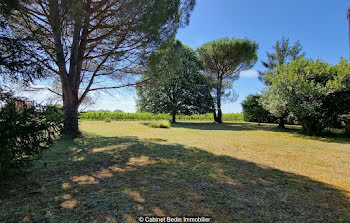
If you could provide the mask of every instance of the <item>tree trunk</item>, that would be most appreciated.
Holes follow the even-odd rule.
[[[279,120],[279,124],[278,128],[286,129],[285,128],[285,124],[284,117],[281,117]]]
[[[218,114],[217,121],[218,123],[222,123],[222,113],[221,108],[222,107],[218,108]]]
[[[216,122],[221,123],[222,123],[222,118],[221,103],[221,88],[218,88],[217,91],[217,106],[218,114]]]
[[[214,119],[214,123],[218,122],[217,121],[216,109],[214,107],[213,115]]]
[[[176,114],[174,112],[172,115],[172,123],[176,123]]]
[[[79,106],[78,97],[78,93],[77,91],[73,91],[69,85],[68,86],[63,84],[62,83],[63,89],[63,95],[64,115],[64,126],[63,133],[68,136],[74,138],[80,135],[78,119],[78,110]]]

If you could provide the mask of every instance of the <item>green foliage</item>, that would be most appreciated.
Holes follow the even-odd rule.
[[[198,48],[200,58],[204,63],[207,77],[216,97],[216,105],[218,112],[218,117],[216,121],[222,122],[221,101],[222,96],[230,97],[233,82],[238,79],[241,71],[249,69],[254,66],[258,58],[257,53],[258,45],[256,42],[245,39],[234,39],[224,38],[218,40],[212,41],[205,44]],[[235,100],[235,95],[233,94],[232,100]]]
[[[48,149],[53,143],[62,126],[62,111],[53,106],[51,107],[41,108],[41,111],[37,109],[29,104],[17,99],[5,99],[6,104],[1,108],[0,115],[0,179],[19,172],[24,168],[31,164],[31,161],[39,158],[43,150]]]
[[[45,106],[43,110],[41,111],[42,113],[46,118],[46,119],[51,121],[52,122],[59,123],[63,123],[64,117],[64,115],[63,106],[59,104],[54,104],[56,105],[51,105]]]
[[[243,110],[244,120],[250,122],[260,122],[258,123],[267,122],[272,122],[273,118],[272,118],[270,113],[261,106],[260,101],[260,100],[262,96],[257,94],[258,95],[250,95],[242,102],[242,106]]]
[[[298,40],[293,46],[290,46],[290,40],[288,37],[287,39],[283,37],[281,41],[276,41],[275,45],[273,46],[274,52],[270,53],[266,52],[267,61],[262,61],[263,66],[266,68],[266,71],[258,71],[259,75],[259,80],[263,81],[268,87],[271,83],[268,80],[263,78],[267,72],[272,72],[278,66],[284,65],[289,63],[299,57],[303,56],[302,47]],[[279,119],[279,127],[285,128],[284,123],[289,113],[287,102],[281,98],[279,94],[275,94],[271,91],[266,92],[261,99],[261,103],[264,108],[269,111],[275,117]]]
[[[270,90],[266,90],[262,96],[259,101],[261,106],[266,110],[270,112],[274,117],[279,118],[283,118],[287,117],[289,113],[288,104],[287,100],[281,95],[276,91]]]
[[[113,112],[107,112],[97,111],[95,112],[86,112],[80,113],[79,119],[84,120],[94,120],[99,121],[112,120],[116,121],[137,120],[145,120],[143,121],[152,120],[171,120],[171,114],[156,114],[140,112],[135,113]],[[181,114],[177,115],[177,120],[189,121],[193,120],[202,121],[209,121],[213,119],[213,114],[209,113],[205,114],[201,114],[185,115]],[[244,121],[242,113],[231,113],[227,114],[223,114],[223,121]]]
[[[264,81],[264,78],[263,78],[267,71],[273,71],[278,65],[282,65],[287,64],[299,57],[305,55],[305,53],[302,53],[302,47],[299,41],[293,44],[295,45],[290,46],[290,39],[288,38],[282,37],[282,39],[277,41],[273,47],[274,51],[273,53],[266,52],[267,60],[268,61],[262,61],[262,65],[268,70],[266,71],[259,71],[259,80]],[[270,84],[267,82],[265,82],[266,85]]]
[[[301,123],[305,132],[311,135],[315,135],[320,134],[325,127],[331,127],[337,121],[339,116],[350,111],[350,65],[343,59],[338,65],[334,66],[319,60],[309,60],[302,57],[292,61],[289,65],[277,66],[274,72],[268,72],[263,79],[271,83],[263,98],[263,104],[266,109],[275,115],[281,104],[288,106],[290,111]]]
[[[31,39],[32,38],[20,36],[14,37],[9,24],[9,19],[12,15],[15,10],[20,10],[21,6],[24,1],[20,0],[0,0],[0,70],[1,78],[6,79],[6,81],[17,81],[22,80],[22,84],[26,84],[32,81],[33,79],[42,77],[44,73],[43,66],[37,63],[34,58],[37,56],[37,52],[35,52],[34,48],[29,47],[28,44]]]
[[[148,126],[151,128],[171,128],[171,125],[169,121],[168,121],[162,120],[164,121],[151,122],[151,124],[150,122]]]
[[[0,14],[6,17],[7,17],[11,14],[13,10],[18,9],[19,9],[22,1],[20,0],[0,0]]]
[[[162,53],[159,59],[158,63],[149,65],[143,78],[144,79],[158,80],[156,84],[151,82],[146,85],[139,85],[137,89],[138,95],[138,111],[157,113],[170,113],[174,115],[181,114],[202,114],[212,111],[214,106],[209,87],[205,78],[200,72],[202,65],[192,49],[183,45],[180,41],[176,40],[166,49]],[[162,75],[167,77],[160,81],[157,77]]]
[[[201,59],[204,63],[206,69],[211,73],[225,75],[222,77],[229,77],[238,76],[240,71],[244,70],[249,69],[255,64],[258,58],[257,55],[258,44],[257,43],[247,39],[234,39],[225,38],[216,40],[203,44],[198,50]]]

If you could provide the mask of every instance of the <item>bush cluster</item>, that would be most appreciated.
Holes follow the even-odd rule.
[[[249,122],[268,123],[274,122],[277,120],[271,114],[271,113],[263,108],[260,103],[261,95],[256,94],[258,95],[250,95],[241,103],[242,105],[243,110],[244,120]]]
[[[168,121],[162,120],[164,121],[151,122],[151,124],[150,122],[148,126],[151,128],[171,128],[171,125],[169,121]]]
[[[51,146],[58,135],[62,127],[63,113],[61,109],[53,106],[38,108],[22,100],[6,97],[1,100],[5,104],[0,111],[0,178],[4,178],[19,172],[30,165],[33,160],[38,159],[43,151]]]
[[[350,125],[346,117],[350,112],[350,65],[346,60],[342,59],[340,63],[336,65],[329,64],[320,60],[312,60],[301,57],[294,60],[290,63],[286,65],[278,66],[272,71],[267,72],[264,79],[269,85],[260,100],[260,104],[273,115],[277,117],[282,117],[288,115],[293,118],[301,124],[305,133],[309,135],[320,135],[325,128],[336,127],[341,127],[342,122],[347,125]],[[350,126],[346,126],[347,133],[350,134]]]

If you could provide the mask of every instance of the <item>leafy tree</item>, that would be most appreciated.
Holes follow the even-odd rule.
[[[266,68],[266,71],[258,71],[259,75],[259,80],[263,81],[268,87],[271,83],[266,79],[264,79],[265,74],[274,70],[278,65],[282,65],[287,64],[299,57],[303,55],[302,51],[302,47],[299,41],[298,41],[291,46],[289,38],[282,37],[281,41],[277,41],[273,47],[274,52],[270,53],[266,51],[267,61],[262,61],[263,66]],[[288,106],[284,101],[274,99],[282,99],[278,95],[274,95],[270,92],[264,94],[262,101],[265,108],[269,110],[275,117],[279,118],[279,128],[285,128],[285,120],[289,113]]]
[[[262,95],[260,99],[260,105],[265,109],[271,113],[274,117],[278,118],[279,129],[280,128],[285,128],[285,122],[286,118],[289,114],[290,113],[288,105],[288,101],[277,92],[273,90],[267,89]]]
[[[66,133],[72,136],[79,134],[78,119],[78,110],[79,106],[89,92],[107,89],[114,89],[122,87],[135,85],[136,81],[134,74],[142,73],[141,66],[150,53],[166,42],[174,37],[179,26],[188,24],[190,14],[195,4],[195,0],[140,0],[121,1],[115,0],[78,0],[74,1],[66,0],[34,0],[23,3],[23,10],[11,18],[12,28],[14,36],[24,36],[32,39],[31,46],[38,49],[33,58],[40,64],[45,67],[48,76],[56,76],[61,81],[64,110],[64,128]],[[131,81],[125,84],[126,77]],[[82,90],[83,94],[79,95]]]
[[[336,75],[331,83],[327,83],[331,93],[328,94],[324,102],[324,106],[328,108],[325,115],[328,126],[333,127],[339,127],[339,122],[344,122],[346,126],[345,125],[346,134],[350,136],[350,75],[350,65],[347,60],[341,59],[340,63],[334,66],[335,71]]]
[[[279,97],[268,97],[273,103],[277,104],[281,102],[288,104],[289,109],[292,113],[301,123],[305,132],[310,135],[318,135],[326,127],[328,127],[338,119],[343,114],[347,114],[350,110],[350,65],[343,59],[338,65],[334,66],[319,60],[314,61],[306,59],[302,57],[297,59],[286,65],[281,66],[277,66],[273,72],[269,72],[265,75],[264,79],[268,80],[271,84],[266,93]],[[271,113],[276,108],[272,106],[273,109],[269,110]]]
[[[254,95],[249,95],[242,103],[243,112],[244,118],[245,121],[254,122],[258,122],[259,124],[263,122],[269,122],[271,119],[271,114],[261,106],[260,101],[260,100],[262,96],[258,94]]]
[[[214,111],[214,118],[217,123],[222,123],[221,99],[224,94],[225,96],[225,91],[232,88],[232,83],[239,78],[239,75],[241,71],[249,69],[254,66],[258,58],[257,55],[258,43],[245,39],[232,39],[225,38],[209,42],[201,46],[198,50],[201,60],[204,62],[205,70],[216,97],[216,108],[218,115],[216,118],[216,111]]]
[[[268,85],[270,84],[263,79],[264,75],[269,71],[273,71],[278,65],[282,65],[287,64],[299,57],[300,57],[306,54],[302,52],[302,47],[299,41],[295,42],[291,47],[290,44],[290,39],[288,38],[282,37],[282,39],[277,41],[273,47],[274,52],[270,53],[266,51],[267,61],[262,61],[262,65],[266,68],[266,71],[259,71],[259,80],[263,81],[263,82]]]
[[[213,108],[213,99],[210,92],[210,89],[205,78],[200,72],[202,68],[201,62],[193,50],[188,47],[183,45],[180,41],[174,41],[167,49],[162,51],[162,56],[158,64],[150,64],[147,69],[143,78],[148,79],[154,76],[166,76],[163,81],[154,84],[151,82],[147,85],[142,85],[137,88],[138,92],[138,110],[155,113],[168,113],[172,114],[172,122],[176,122],[176,114],[201,114],[211,112]]]

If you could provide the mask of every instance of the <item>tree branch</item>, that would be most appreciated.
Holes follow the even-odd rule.
[[[108,90],[109,89],[117,89],[127,87],[136,86],[142,84],[144,84],[150,81],[152,79],[150,78],[148,79],[147,79],[134,83],[129,83],[122,85],[112,86],[100,87],[91,89],[88,91]]]

